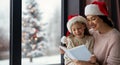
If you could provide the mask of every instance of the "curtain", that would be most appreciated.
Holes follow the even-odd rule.
[[[118,22],[118,28],[120,32],[120,0],[116,0],[117,13],[117,22],[118,20],[117,24]]]

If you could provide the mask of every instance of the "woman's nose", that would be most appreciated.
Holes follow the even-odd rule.
[[[88,24],[91,25],[92,25],[92,22],[90,20]]]
[[[87,22],[87,27],[89,28],[90,27],[92,23],[91,22]]]

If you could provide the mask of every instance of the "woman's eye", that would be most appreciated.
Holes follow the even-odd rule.
[[[93,20],[95,20],[95,18],[90,19]]]
[[[88,22],[91,20],[87,19]]]

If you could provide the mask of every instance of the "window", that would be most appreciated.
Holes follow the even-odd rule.
[[[21,49],[23,50],[21,50],[22,60],[22,65],[33,64],[33,65],[36,64],[60,64],[61,60],[60,53],[59,54],[59,49],[61,33],[61,0],[22,0],[22,21],[21,19],[22,27],[21,25],[22,29],[21,34],[22,34],[21,37],[21,47],[22,45]]]
[[[9,30],[10,26],[10,19],[9,21],[10,17],[10,5],[9,7],[10,3],[10,0],[1,0],[0,5],[0,65],[9,65],[9,58],[10,54],[9,51],[10,50],[9,47],[10,42],[9,44],[10,36],[9,37],[10,34],[10,28]]]

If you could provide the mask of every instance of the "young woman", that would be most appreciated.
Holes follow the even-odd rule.
[[[93,35],[95,39],[95,42],[93,50],[94,50],[93,52],[95,55],[97,59],[97,61],[99,64],[100,65],[120,65],[120,50],[119,52],[120,48],[120,32],[114,28],[112,22],[108,17],[108,15],[105,3],[103,2],[98,2],[97,1],[93,2],[93,3],[86,6],[85,9],[85,14],[88,22],[89,28],[90,26],[90,31]],[[84,62],[84,64],[80,62],[75,64],[78,65],[96,65],[88,62]]]

